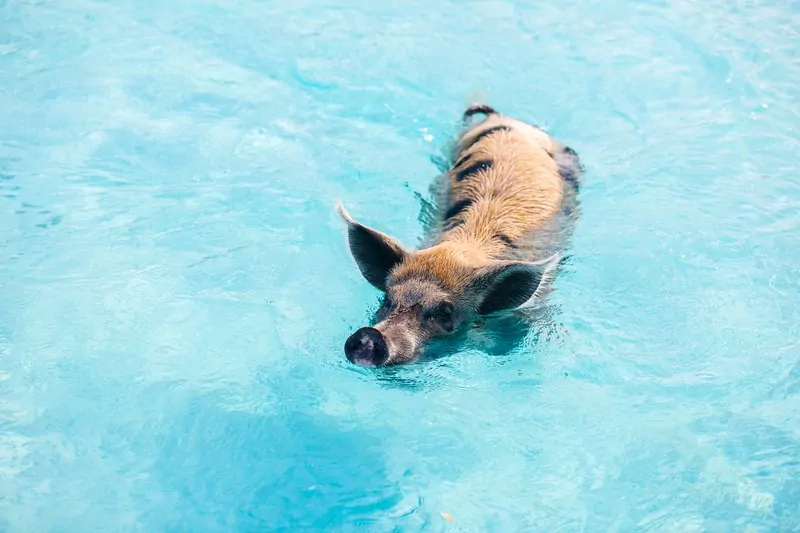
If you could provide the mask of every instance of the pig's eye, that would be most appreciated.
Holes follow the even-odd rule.
[[[375,313],[375,314],[372,318],[372,326],[383,320],[391,313],[393,305],[391,300],[386,296],[381,303],[381,305]]]
[[[454,309],[452,304],[448,302],[443,302],[434,309],[431,316],[434,321],[443,329],[448,332],[451,332],[454,328]]]
[[[382,302],[376,314],[376,319],[381,320],[387,317],[392,309],[393,304],[387,296]]]

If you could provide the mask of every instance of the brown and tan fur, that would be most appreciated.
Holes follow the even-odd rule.
[[[340,205],[340,213],[348,224],[351,250],[365,278],[386,294],[384,304],[377,314],[375,327],[361,329],[349,339],[346,350],[351,361],[378,366],[408,362],[415,359],[426,342],[434,338],[445,337],[473,322],[477,316],[514,308],[539,295],[557,264],[563,224],[577,193],[577,180],[582,170],[576,154],[541,130],[525,123],[501,115],[487,106],[476,104],[465,111],[465,124],[474,114],[485,114],[487,118],[475,126],[467,127],[454,147],[452,168],[442,176],[441,201],[444,208],[427,245],[414,252],[406,251],[395,239],[357,223]]]

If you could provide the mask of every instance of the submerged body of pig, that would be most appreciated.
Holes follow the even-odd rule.
[[[340,205],[340,213],[347,223],[350,249],[362,274],[372,285],[385,293],[384,303],[376,314],[374,327],[359,328],[345,343],[345,354],[351,362],[368,366],[380,366],[406,363],[414,360],[428,341],[453,335],[473,323],[477,317],[517,308],[540,295],[555,268],[571,218],[582,168],[575,152],[536,127],[501,115],[488,106],[471,106],[464,114],[465,121],[475,114],[485,114],[486,119],[464,131],[454,149],[452,169],[443,176],[442,199],[443,209],[436,228],[425,247],[417,251],[409,251],[391,237],[357,222]]]

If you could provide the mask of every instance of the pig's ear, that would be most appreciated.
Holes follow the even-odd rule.
[[[555,254],[545,260],[534,262],[508,261],[501,261],[484,268],[477,273],[471,285],[478,295],[478,312],[484,315],[519,307],[529,301],[539,296],[547,284],[552,273],[560,258],[560,254]]]
[[[390,272],[394,267],[405,259],[407,253],[399,242],[385,234],[356,222],[347,212],[341,202],[337,206],[337,210],[348,226],[348,239],[349,247],[359,269],[366,280],[381,291],[386,291],[386,280]]]

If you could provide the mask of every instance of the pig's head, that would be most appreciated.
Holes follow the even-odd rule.
[[[475,245],[444,242],[430,248],[414,252],[406,250],[398,241],[383,233],[365,226],[353,220],[340,203],[338,210],[348,227],[348,239],[350,250],[361,273],[368,282],[384,294],[383,303],[374,318],[373,326],[360,328],[348,338],[344,347],[347,358],[353,363],[375,367],[407,363],[416,359],[428,342],[454,335],[466,329],[477,317],[519,307],[535,296],[550,269],[558,261],[556,256],[537,262],[489,260]]]

